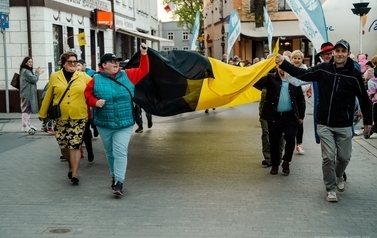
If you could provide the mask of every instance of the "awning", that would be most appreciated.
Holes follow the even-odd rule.
[[[304,37],[304,36],[299,27],[299,23],[296,19],[296,21],[274,21],[272,22],[273,28],[273,37],[290,37],[295,36]],[[254,38],[266,38],[267,36],[267,32],[264,28],[256,30],[254,22],[242,22],[241,25],[241,34]]]
[[[119,29],[116,29],[117,32],[125,34],[130,35],[143,39],[148,40],[154,42],[159,42],[160,44],[160,46],[174,46],[174,41],[165,38],[149,35],[138,31],[130,30],[126,30],[118,28]]]

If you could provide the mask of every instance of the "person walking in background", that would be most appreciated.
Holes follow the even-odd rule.
[[[149,61],[147,53],[147,44],[141,43],[140,48],[141,53],[139,68],[132,68],[124,70],[120,69],[119,65],[122,59],[110,53],[104,54],[100,60],[100,72],[94,75],[93,80],[90,81],[85,91],[86,103],[93,108],[93,112],[94,124],[96,125],[102,140],[112,180],[112,186],[114,196],[123,196],[123,183],[124,185],[128,156],[128,147],[135,121],[133,115],[133,101],[135,85],[147,75],[149,71]]]
[[[33,59],[30,57],[25,57],[21,63],[19,72],[20,78],[20,104],[22,115],[22,132],[29,132],[30,129],[36,130],[36,128],[31,125],[30,119],[31,113],[38,113],[38,103],[37,88],[37,84],[39,77],[44,71],[40,66],[36,68],[35,73],[33,70]]]
[[[75,186],[79,183],[78,174],[81,157],[80,149],[83,141],[83,137],[88,115],[87,112],[87,106],[85,101],[84,92],[86,86],[90,79],[88,75],[80,71],[77,71],[77,55],[73,52],[67,52],[61,55],[61,61],[62,69],[51,74],[47,91],[39,112],[39,118],[43,120],[48,117],[47,112],[50,105],[57,105],[62,98],[60,105],[61,117],[54,119],[55,129],[56,127],[55,136],[63,156],[68,161],[68,177]]]
[[[137,104],[135,104],[135,110],[136,110],[135,114],[136,125],[137,123],[138,127],[135,132],[138,133],[142,133],[143,131],[143,127],[142,112],[142,108]],[[152,115],[150,113],[146,112],[145,111],[145,115],[147,119],[147,124],[148,128],[151,128],[153,125],[152,119]]]
[[[284,132],[285,145],[284,154],[282,157],[283,162],[282,167],[282,172],[288,176],[290,173],[290,165],[295,147],[295,140],[298,125],[303,122],[305,109],[305,100],[302,92],[301,87],[297,87],[290,84],[285,80],[286,76],[285,72],[277,66],[277,72],[274,74],[269,73],[254,84],[254,87],[259,88],[266,88],[267,90],[266,96],[261,114],[261,118],[267,121],[268,126],[271,160],[272,167],[271,168],[270,174],[274,175],[278,174],[281,157],[279,147],[280,139]],[[285,58],[289,61],[288,57]]]
[[[86,62],[84,59],[81,59],[77,61],[79,62],[77,63],[81,64],[82,70],[83,71],[89,76],[92,77],[96,72],[96,71],[87,67]]]
[[[307,69],[307,65],[303,64],[304,55],[300,50],[296,50],[291,53],[291,63],[295,66],[301,68]],[[302,147],[303,137],[304,130],[303,123],[303,122],[299,124],[297,133],[296,138],[296,152],[299,154],[303,155],[306,153],[305,152]],[[309,89],[310,91],[311,85],[309,84],[305,85],[302,85],[301,88],[303,93],[306,94]]]
[[[321,142],[323,179],[326,189],[326,200],[330,202],[338,202],[336,189],[340,192],[345,191],[345,181],[343,177],[345,171],[349,163],[352,151],[353,123],[353,118],[355,107],[355,97],[358,97],[363,115],[364,119],[364,134],[369,134],[372,123],[372,106],[362,79],[361,72],[356,69],[350,56],[350,46],[348,42],[344,40],[340,40],[335,44],[333,52],[334,57],[327,63],[322,63],[308,69],[302,69],[293,66],[280,55],[276,55],[276,64],[283,70],[295,77],[304,81],[317,81],[319,97],[316,120],[318,124],[317,129]]]

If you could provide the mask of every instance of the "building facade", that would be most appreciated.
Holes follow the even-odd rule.
[[[236,10],[241,20],[241,33],[234,45],[230,54],[230,56],[238,55],[243,59],[251,60],[256,57],[266,57],[268,53],[267,33],[265,28],[256,28],[254,14],[254,0],[204,0],[204,27],[206,47],[206,55],[216,58],[221,59],[222,55],[227,52],[227,24],[226,19],[232,10]],[[303,51],[306,57],[310,57],[312,53],[312,45],[303,34],[298,27],[298,20],[288,6],[287,0],[266,0],[266,7],[271,19],[274,28],[273,37],[274,43],[278,37],[280,37],[280,51],[299,49]]]
[[[176,21],[173,21],[169,22],[161,22],[160,25],[161,26],[160,31],[159,31],[161,35],[160,36],[167,39],[171,40],[175,43],[172,45],[166,45],[162,46],[160,50],[162,51],[169,52],[173,50],[188,50],[190,49],[190,45],[192,38],[192,34],[190,34],[189,29],[185,26],[178,27],[180,26],[178,26]]]
[[[172,44],[172,41],[158,37],[157,0],[51,0],[38,0],[34,1],[26,0],[10,0],[9,28],[5,30],[5,42],[0,38],[0,43],[5,45],[7,53],[7,84],[5,78],[4,57],[0,58],[0,108],[0,112],[5,112],[7,99],[9,104],[9,112],[19,112],[19,91],[14,89],[10,85],[10,80],[15,72],[19,71],[20,64],[25,56],[31,56],[34,61],[34,67],[42,67],[46,72],[40,76],[38,84],[40,94],[48,80],[50,74],[60,68],[59,61],[60,55],[67,51],[73,51],[78,54],[78,58],[86,61],[88,67],[97,70],[100,57],[105,53],[113,52],[125,59],[129,58],[138,51],[138,47],[141,41],[145,41],[150,47],[157,49],[165,44]],[[0,48],[0,55],[4,56],[4,52]]]

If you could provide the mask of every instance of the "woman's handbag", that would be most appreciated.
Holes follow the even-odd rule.
[[[70,87],[73,81],[74,80],[71,80],[68,85],[64,93],[60,99],[57,105],[50,105],[49,109],[48,107],[48,113],[47,111],[48,118],[52,119],[56,119],[60,117],[61,116],[60,103],[61,103],[63,99]]]
[[[14,73],[13,77],[10,84],[12,84],[10,85],[17,89],[20,90],[20,75],[18,73]]]

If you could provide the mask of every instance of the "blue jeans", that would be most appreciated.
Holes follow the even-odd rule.
[[[133,126],[128,127],[119,129],[113,129],[102,127],[97,127],[98,131],[102,140],[111,176],[114,177],[115,183],[119,181],[119,182],[124,183],[127,165],[128,147],[132,132]]]

